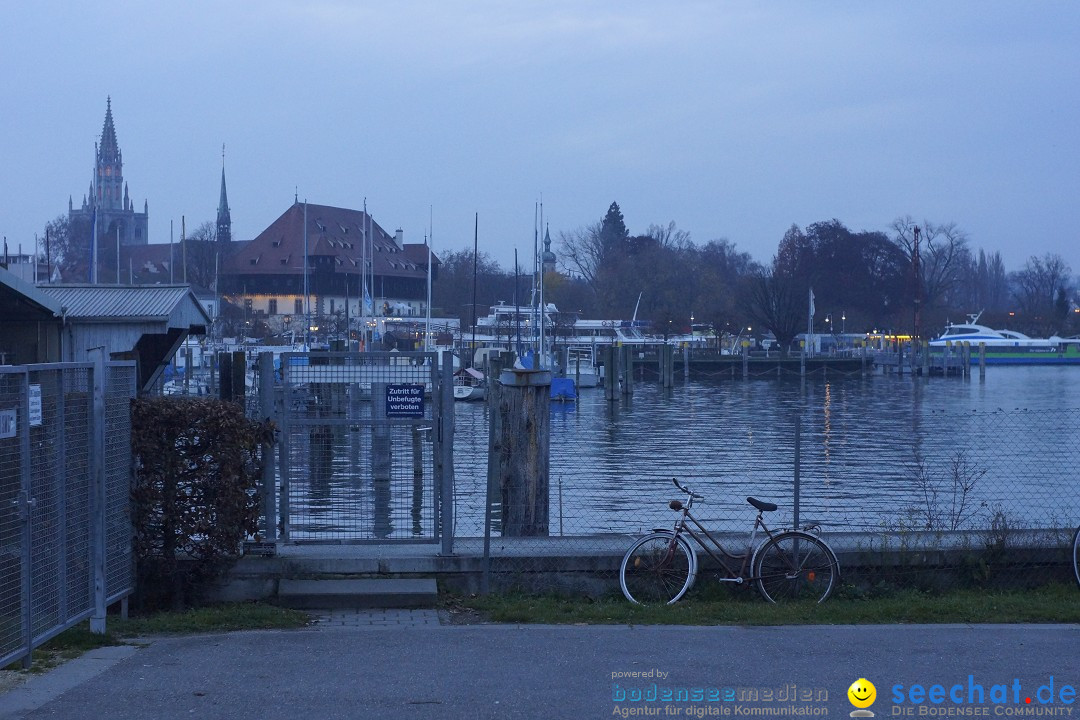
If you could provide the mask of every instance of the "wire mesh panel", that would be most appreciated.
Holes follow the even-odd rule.
[[[378,353],[286,353],[281,356],[282,397],[281,478],[284,539],[294,541],[433,541],[437,540],[435,462],[435,409],[438,385],[437,356],[433,353]]]
[[[134,584],[134,558],[132,552],[132,531],[130,505],[132,476],[131,429],[131,401],[136,395],[136,367],[134,363],[107,363],[106,368],[104,475],[105,485],[106,603],[111,603],[132,592]]]
[[[95,607],[93,559],[101,540],[93,535],[93,515],[104,508],[92,498],[93,484],[94,427],[106,419],[95,416],[93,365],[69,363],[0,368],[0,665],[28,655],[35,646],[89,616]],[[126,478],[113,481],[108,501],[111,513],[127,522],[130,491],[130,422],[126,420],[128,402],[134,391],[134,364],[122,363],[116,382],[115,393],[123,396],[113,409],[115,416],[106,430],[109,447],[105,460],[105,473]],[[113,547],[105,549],[106,562],[125,569],[114,574],[117,596],[130,586],[130,530],[116,530]]]
[[[19,430],[26,424],[25,409],[26,377],[25,372],[0,368],[0,667],[26,652],[26,632],[24,624],[25,597],[24,572],[26,565],[28,548],[25,542],[25,526],[21,501],[25,494],[23,471],[22,439]]]
[[[31,602],[32,636],[36,639],[52,634],[87,614],[93,606],[91,576],[92,545],[90,516],[93,506],[90,494],[90,465],[93,400],[91,367],[33,370],[29,374],[31,397],[40,394],[40,416],[32,410],[29,426],[31,445],[31,493],[34,503],[31,515]]]

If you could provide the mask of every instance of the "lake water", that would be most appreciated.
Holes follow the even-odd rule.
[[[830,529],[872,529],[904,523],[983,528],[994,513],[1027,527],[1074,526],[1080,517],[1076,486],[1080,455],[1080,368],[989,367],[985,380],[952,378],[879,375],[832,378],[681,381],[667,391],[654,382],[637,383],[631,400],[605,401],[602,389],[582,390],[579,402],[551,405],[551,534],[633,533],[672,522],[666,501],[677,496],[669,481],[675,476],[707,496],[700,515],[720,527],[747,528],[754,517],[744,499],[748,494],[778,503],[780,524],[790,523],[793,510],[796,424],[800,429],[801,520],[818,522]],[[486,410],[483,403],[457,403],[455,437],[456,535],[482,536],[488,437]]]

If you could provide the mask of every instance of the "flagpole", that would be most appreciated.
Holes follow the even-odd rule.
[[[181,241],[180,241],[182,252],[182,282],[186,284],[187,283],[186,262],[186,216],[182,215],[181,236]]]
[[[97,284],[98,279],[97,274],[97,209],[95,205],[92,217],[91,259],[90,278],[90,284]]]

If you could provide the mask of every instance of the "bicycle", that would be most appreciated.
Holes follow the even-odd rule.
[[[728,577],[718,576],[717,581],[737,584],[754,583],[765,600],[772,603],[811,598],[820,604],[828,598],[839,576],[839,565],[834,551],[825,541],[810,532],[814,526],[798,530],[770,531],[763,519],[764,513],[777,510],[775,504],[748,497],[746,501],[758,511],[745,551],[741,554],[729,552],[690,512],[695,502],[705,498],[672,479],[674,485],[687,496],[685,502],[676,499],[669,502],[669,507],[680,514],[672,530],[658,529],[636,541],[624,555],[619,572],[620,586],[625,597],[635,605],[673,604],[683,597],[693,584],[698,572],[698,556],[686,535],[690,537],[716,561]],[[769,538],[759,546],[754,547],[759,528]],[[729,563],[740,562],[737,572]],[[686,521],[692,522],[700,533],[694,530]],[[712,550],[706,540],[717,550]]]
[[[1080,527],[1077,528],[1074,534],[1072,549],[1072,565],[1076,581],[1080,586]]]

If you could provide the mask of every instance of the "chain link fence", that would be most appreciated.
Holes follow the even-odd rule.
[[[279,414],[281,425],[279,456],[282,536],[286,541],[335,542],[439,542],[442,481],[442,445],[437,431],[445,398],[438,354],[377,352],[359,353],[330,352],[326,353],[285,353],[280,356]]]
[[[733,551],[745,550],[756,511],[745,501],[749,495],[779,505],[765,516],[770,529],[811,526],[837,549],[845,581],[863,589],[882,585],[938,587],[953,583],[989,585],[1034,584],[1071,579],[1071,538],[1080,518],[1076,467],[1080,467],[1080,410],[896,412],[873,415],[843,410],[829,400],[830,385],[824,384],[814,402],[798,407],[778,407],[767,413],[734,402],[720,426],[696,422],[699,408],[683,394],[676,402],[655,386],[640,388],[636,397],[607,405],[598,419],[557,403],[550,404],[550,467],[546,494],[532,501],[547,506],[547,528],[533,533],[507,532],[501,520],[530,510],[503,508],[502,478],[490,476],[481,463],[487,452],[487,412],[458,417],[458,433],[472,439],[457,446],[457,536],[484,538],[491,586],[536,589],[612,587],[621,557],[634,538],[658,528],[671,529],[676,517],[666,502],[683,497],[670,482],[673,477],[706,497],[693,511]]]
[[[135,395],[135,363],[106,363],[99,365],[80,363],[0,368],[0,667],[21,658],[27,662],[34,647],[90,616],[100,621],[103,631],[105,606],[130,594],[133,581],[129,503],[131,480],[129,400]],[[95,382],[95,372],[104,375]]]

